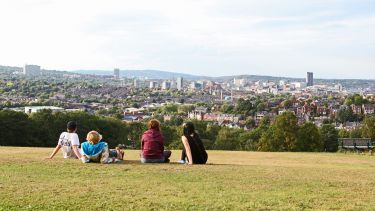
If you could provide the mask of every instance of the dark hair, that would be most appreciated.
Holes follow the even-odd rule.
[[[190,136],[192,135],[190,134],[192,134],[196,135],[194,126],[192,122],[187,122],[183,124],[183,135],[187,137]]]
[[[77,126],[77,123],[74,121],[69,121],[67,124],[67,128],[69,132],[74,132],[72,131],[76,130]]]

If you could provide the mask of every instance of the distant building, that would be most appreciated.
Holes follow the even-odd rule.
[[[234,78],[233,81],[234,86],[239,87],[243,87],[245,85],[246,81],[245,79],[238,79]]]
[[[373,114],[375,113],[375,109],[374,105],[368,104],[363,104],[362,107],[363,112],[365,115],[369,114]]]
[[[116,68],[114,70],[114,77],[115,79],[119,79],[120,77],[120,69]]]
[[[156,81],[150,81],[149,87],[150,89],[154,89],[157,88],[158,85]]]
[[[195,90],[202,90],[203,88],[203,83],[199,81],[195,82],[194,80],[192,83],[191,81],[190,88],[190,89]]]
[[[134,88],[145,88],[149,87],[149,85],[145,80],[135,79],[134,78],[133,84]]]
[[[64,111],[64,108],[57,107],[53,106],[26,106],[25,109],[25,113],[34,113],[44,110],[52,110],[52,112],[55,112]]]
[[[23,74],[25,75],[29,75],[36,76],[41,75],[41,70],[40,66],[36,65],[25,65],[23,70]]]
[[[183,78],[182,77],[178,77],[177,80],[177,90],[182,90],[183,88]]]
[[[313,86],[313,72],[307,72],[307,76],[306,80],[307,86]]]
[[[171,87],[171,82],[169,81],[163,81],[162,84],[162,89],[165,90],[172,88]]]

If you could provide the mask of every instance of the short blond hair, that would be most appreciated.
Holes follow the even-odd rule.
[[[87,138],[86,138],[89,143],[92,144],[96,144],[102,139],[102,135],[101,135],[96,131],[91,131],[87,134]]]

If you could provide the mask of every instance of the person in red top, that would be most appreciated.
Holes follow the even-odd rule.
[[[169,162],[169,158],[171,155],[171,151],[167,150],[164,150],[164,138],[160,130],[160,123],[157,119],[153,119],[148,122],[148,130],[144,132],[141,142],[141,162],[144,163],[165,163]]]

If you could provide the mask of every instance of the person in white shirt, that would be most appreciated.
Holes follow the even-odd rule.
[[[52,159],[58,151],[62,148],[63,157],[66,158],[70,158],[77,159],[81,158],[81,156],[79,148],[80,145],[79,138],[76,132],[77,128],[77,126],[76,122],[72,121],[71,121],[67,123],[67,132],[62,132],[59,138],[58,144],[57,145],[52,153],[48,159]]]

